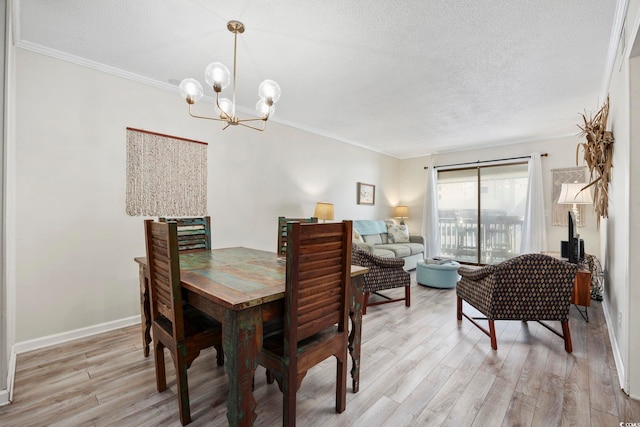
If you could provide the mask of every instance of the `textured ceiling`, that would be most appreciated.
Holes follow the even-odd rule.
[[[453,1],[333,0],[313,1],[291,0],[258,1],[176,0],[16,0],[14,14],[16,45],[120,74],[177,92],[170,82],[192,76],[204,83],[203,71],[209,62],[220,61],[232,69],[233,36],[226,28],[226,22],[233,19],[243,21],[247,31],[238,38],[238,77],[237,100],[243,114],[251,111],[257,100],[257,86],[265,77],[278,81],[283,91],[272,120],[404,159],[439,152],[559,137],[578,133],[579,113],[596,110],[601,104],[608,77],[611,38],[617,0],[459,0]],[[211,105],[195,105],[208,113]]]

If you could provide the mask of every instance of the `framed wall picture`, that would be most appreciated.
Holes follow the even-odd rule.
[[[357,185],[357,203],[363,205],[375,205],[375,185],[358,182]]]

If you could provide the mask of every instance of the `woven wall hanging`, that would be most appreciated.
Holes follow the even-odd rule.
[[[127,128],[126,193],[126,213],[131,216],[203,216],[207,214],[207,143],[130,128]]]

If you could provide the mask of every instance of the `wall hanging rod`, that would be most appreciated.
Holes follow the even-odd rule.
[[[529,159],[532,157],[529,155],[527,156],[513,157],[509,158],[497,159],[481,161],[480,160],[476,161],[459,163],[455,164],[439,165],[434,166],[435,168],[452,167],[464,166],[473,165],[479,165],[489,163],[500,162],[504,162],[512,160]],[[547,157],[549,153],[542,153],[540,157]],[[425,171],[430,166],[424,166]]]

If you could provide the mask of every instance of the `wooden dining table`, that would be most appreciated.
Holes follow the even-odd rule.
[[[273,252],[240,247],[235,247],[184,253],[180,253],[181,283],[185,301],[222,323],[223,343],[229,391],[227,405],[227,418],[231,426],[251,426],[256,418],[255,410],[256,403],[252,395],[252,384],[257,355],[262,345],[263,322],[283,316],[285,289],[285,261]],[[348,346],[352,361],[351,374],[354,394],[359,388],[360,356],[364,277],[368,269],[352,265],[351,270],[350,314],[351,326]],[[147,262],[146,257],[137,257],[133,260],[138,263],[141,301],[141,322],[144,357],[148,356],[151,340],[151,322]]]

